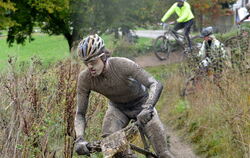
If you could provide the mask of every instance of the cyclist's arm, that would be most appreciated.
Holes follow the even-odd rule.
[[[142,84],[148,89],[149,95],[148,99],[147,100],[144,105],[147,106],[151,105],[154,106],[157,102],[159,98],[163,88],[162,84],[156,80],[156,79],[143,69],[137,64],[134,62],[130,60],[128,60],[124,63],[123,67],[127,69],[126,74],[128,77],[132,77],[134,79],[138,81]]]
[[[185,3],[183,3],[187,5],[182,7],[184,7],[184,9],[183,13],[177,20],[177,22],[182,22],[186,19],[188,18],[189,14],[190,11],[191,13],[191,9],[189,4]]]
[[[84,75],[82,72],[79,76],[78,80],[77,91],[77,108],[75,117],[75,121],[74,123],[75,127],[76,137],[83,136],[84,136],[84,133],[86,125],[86,120],[85,116],[87,111],[89,97],[90,91],[88,88],[87,83],[86,85],[86,80],[84,80]]]
[[[177,8],[176,4],[176,3],[171,6],[171,7],[165,14],[162,18],[161,21],[164,22],[174,13],[176,6]]]
[[[203,58],[201,59],[205,58],[206,50],[205,45],[205,41],[203,41],[202,47],[200,49],[198,55],[198,57]]]

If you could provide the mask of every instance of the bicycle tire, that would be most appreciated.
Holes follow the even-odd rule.
[[[171,48],[170,42],[169,39],[168,39],[163,35],[158,37],[157,37],[155,41],[154,42],[154,53],[156,57],[160,60],[166,60],[168,58]]]

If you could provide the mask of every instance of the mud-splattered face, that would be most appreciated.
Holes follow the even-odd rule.
[[[98,58],[92,59],[86,62],[84,62],[88,69],[90,73],[93,77],[98,76],[103,72],[104,67],[104,63],[99,56]]]

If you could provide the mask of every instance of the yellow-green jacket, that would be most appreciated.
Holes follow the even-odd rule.
[[[177,22],[186,22],[194,18],[194,16],[191,10],[191,9],[190,5],[186,2],[184,2],[184,4],[181,8],[177,6],[178,2],[177,2],[175,3],[174,3],[171,7],[165,14],[162,18],[161,21],[164,22],[175,12],[179,17],[177,20]]]

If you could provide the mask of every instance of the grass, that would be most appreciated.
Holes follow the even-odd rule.
[[[250,103],[250,89],[245,85],[249,85],[249,73],[243,76],[239,75],[235,75],[239,72],[228,72],[220,83],[224,92],[223,94],[216,85],[208,81],[204,81],[202,88],[196,90],[196,92],[185,98],[180,97],[180,93],[187,76],[182,73],[182,65],[178,64],[173,65],[152,67],[146,70],[155,76],[157,79],[164,83],[164,90],[156,106],[163,122],[174,128],[181,138],[193,145],[194,151],[199,155],[203,157],[220,158],[244,158],[249,157],[250,135],[249,137],[250,127],[249,107]]]
[[[69,55],[69,50],[67,42],[64,38],[63,36],[50,36],[43,34],[38,34],[33,36],[35,40],[30,43],[26,41],[25,45],[20,45],[14,44],[13,47],[8,47],[8,45],[6,42],[6,38],[0,38],[0,44],[1,48],[0,57],[0,71],[1,71],[6,68],[7,63],[8,59],[8,56],[13,56],[17,57],[18,64],[29,61],[32,56],[35,56],[41,59],[43,63],[47,66],[54,63],[59,60],[61,60],[68,57],[70,54]]]
[[[6,67],[9,56],[13,56],[17,57],[18,64],[23,63],[29,63],[31,56],[35,56],[41,59],[43,63],[47,67],[57,61],[61,60],[70,56],[68,46],[66,39],[62,36],[49,36],[45,34],[34,34],[34,38],[35,40],[30,43],[26,41],[25,45],[18,45],[16,44],[12,47],[8,47],[8,44],[6,42],[6,37],[0,37],[0,71],[3,71]],[[107,48],[112,51],[117,50],[114,55],[130,57],[141,55],[151,51],[152,47],[152,39],[146,38],[138,38],[137,43],[133,44],[127,44],[121,41],[116,43],[112,35],[102,35],[105,42]],[[217,35],[219,39],[224,37],[224,39],[236,34],[237,32],[233,31],[223,35],[219,34]],[[2,31],[3,34],[6,34],[6,31]],[[122,49],[117,49],[118,46]]]
[[[200,89],[197,89],[195,93],[184,99],[180,97],[180,91],[186,77],[181,74],[177,69],[173,69],[169,72],[173,74],[166,78],[163,93],[158,103],[158,108],[163,122],[171,126],[185,139],[192,144],[196,152],[204,157],[219,158],[241,158],[249,156],[250,144],[249,130],[250,128],[249,106],[250,90],[244,85],[249,85],[249,74],[245,76],[235,75],[231,75],[235,73],[225,74],[227,75],[225,79],[221,81],[222,88],[225,90],[223,94],[216,85],[210,82],[206,82],[202,84],[204,86]],[[160,74],[164,69],[160,66],[159,69],[155,68],[156,74]]]
[[[42,63],[47,67],[52,64],[56,62],[66,58],[70,56],[68,45],[66,39],[62,36],[49,36],[45,34],[34,34],[33,36],[35,40],[31,42],[26,42],[25,45],[20,45],[14,44],[13,47],[9,47],[7,43],[6,42],[6,37],[1,37],[0,40],[0,71],[4,71],[6,69],[8,62],[9,56],[13,56],[17,58],[17,64],[28,63],[30,62],[30,58],[36,56],[36,57],[41,59]],[[151,39],[145,38],[139,38],[136,44],[128,44],[128,45],[131,49],[132,53],[137,52],[134,54],[139,53],[144,53],[148,51],[150,49],[151,45]],[[115,43],[112,35],[102,35],[103,40],[104,39],[106,46],[106,48],[112,51],[119,47],[119,43],[124,44],[121,42]],[[127,52],[123,53],[127,55]],[[126,45],[124,49],[126,49]]]

